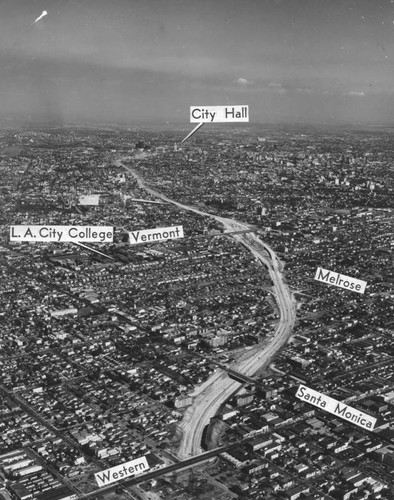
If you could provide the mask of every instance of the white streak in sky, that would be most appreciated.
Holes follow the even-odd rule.
[[[32,24],[34,24],[41,20],[41,19],[47,15],[47,11],[45,9],[42,13]]]

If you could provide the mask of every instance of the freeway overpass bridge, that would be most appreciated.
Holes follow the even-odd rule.
[[[248,383],[255,384],[259,382],[254,378],[246,375],[230,368],[225,368],[225,370],[231,379],[244,384],[244,383]]]

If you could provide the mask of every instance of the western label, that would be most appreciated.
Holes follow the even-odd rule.
[[[363,294],[367,285],[367,282],[331,271],[318,267],[314,279],[323,282],[329,283],[339,287]]]
[[[125,478],[133,476],[149,470],[149,466],[145,456],[140,458],[127,462],[106,470],[94,474],[97,483],[99,487],[102,487]]]
[[[190,122],[193,123],[234,122],[249,122],[249,105],[227,105],[225,106],[190,106]]]
[[[10,241],[15,242],[88,242],[96,242],[100,243],[107,242],[113,242],[113,227],[107,226],[95,226],[91,227],[77,226],[49,226],[27,225],[10,226]]]
[[[175,227],[160,228],[129,232],[129,244],[137,244],[158,241],[164,241],[170,239],[176,239],[184,237],[183,226],[173,226]]]
[[[368,430],[373,430],[376,423],[377,419],[369,415],[351,407],[326,395],[322,394],[303,385],[300,385],[297,391],[296,397],[301,400],[309,403],[332,414],[361,427]]]

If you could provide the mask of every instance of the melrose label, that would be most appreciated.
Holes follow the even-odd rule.
[[[101,243],[106,242],[113,242],[113,227],[107,226],[96,226],[92,227],[76,226],[49,226],[27,225],[10,226],[10,241],[15,242],[91,242],[97,242]]]
[[[360,280],[331,271],[318,267],[314,279],[323,282],[330,283],[336,286],[363,294],[367,285],[367,282]]]
[[[184,237],[183,226],[173,226],[175,227],[159,228],[129,232],[129,244],[136,244],[157,241],[164,241],[170,239],[178,239]]]
[[[328,396],[311,389],[303,385],[300,385],[297,392],[296,397],[301,400],[307,402],[332,414],[367,430],[373,430],[376,423],[377,419],[367,414],[355,409]]]
[[[139,474],[149,469],[149,465],[145,456],[140,458],[124,463],[109,469],[107,469],[98,473],[95,473],[95,478],[97,483],[99,487],[102,487],[125,478]]]

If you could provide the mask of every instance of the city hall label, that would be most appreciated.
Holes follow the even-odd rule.
[[[373,430],[376,423],[377,419],[367,414],[355,409],[328,396],[318,392],[303,385],[300,385],[295,396],[301,400],[309,403],[328,412],[349,422],[359,426],[367,430]]]
[[[190,106],[190,123],[211,123],[234,122],[249,122],[249,109],[248,105],[229,105],[223,106]]]
[[[323,282],[328,283],[333,285],[339,287],[359,293],[363,294],[367,285],[367,282],[360,280],[331,271],[318,267],[315,275],[314,279]]]
[[[98,243],[113,242],[113,234],[114,228],[109,226],[51,226],[29,225],[17,225],[10,227],[10,241],[15,242],[78,242],[91,243],[96,242]]]

